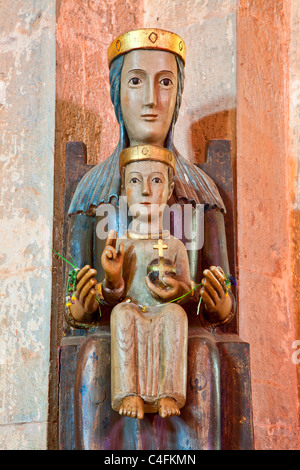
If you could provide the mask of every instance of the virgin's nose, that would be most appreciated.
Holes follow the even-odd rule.
[[[143,197],[144,196],[149,196],[150,194],[151,189],[150,188],[150,184],[148,180],[148,178],[143,178],[142,185],[141,189]]]
[[[144,102],[145,106],[152,107],[154,107],[156,104],[157,100],[155,83],[154,79],[151,77],[149,77],[146,83],[145,90],[145,95]]]

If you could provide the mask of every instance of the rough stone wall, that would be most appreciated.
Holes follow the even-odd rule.
[[[0,162],[1,173],[0,184],[1,197],[0,214],[0,302],[0,449],[45,449],[47,445],[48,397],[50,337],[52,237],[53,203],[54,125],[55,79],[55,2],[51,0],[0,2]]]
[[[257,0],[239,1],[237,13],[237,152],[238,244],[239,271],[240,335],[251,344],[252,382],[256,449],[294,449],[299,447],[299,427],[297,411],[297,391],[296,368],[292,361],[292,344],[296,337],[295,324],[295,309],[293,294],[293,267],[290,222],[292,213],[291,202],[295,188],[292,176],[295,172],[295,156],[291,154],[290,137],[290,72],[289,68],[291,29],[291,2],[279,0],[268,2]]]

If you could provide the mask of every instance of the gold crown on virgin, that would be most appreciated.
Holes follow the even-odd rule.
[[[186,46],[182,38],[177,34],[172,32],[154,28],[146,28],[142,29],[134,30],[123,34],[116,38],[111,44],[108,49],[108,58],[109,66],[114,59],[118,56],[137,49],[142,49],[159,50],[171,52],[179,56],[185,65],[186,55]]]

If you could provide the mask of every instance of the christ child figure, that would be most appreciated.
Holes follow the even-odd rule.
[[[157,412],[163,417],[178,415],[186,400],[188,324],[186,312],[179,304],[188,299],[186,295],[191,289],[191,284],[188,257],[184,244],[162,228],[163,210],[172,193],[174,186],[175,161],[172,152],[165,148],[146,145],[141,145],[124,149],[120,155],[120,168],[123,192],[126,196],[129,210],[133,218],[132,226],[120,240],[114,230],[109,232],[105,248],[100,259],[106,276],[102,286],[103,298],[114,307],[111,314],[111,385],[112,407],[122,415],[142,419],[145,413]]]

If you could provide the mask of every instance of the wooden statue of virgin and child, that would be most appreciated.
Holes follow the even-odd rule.
[[[190,163],[179,154],[173,143],[174,129],[180,107],[183,88],[185,57],[185,44],[177,34],[155,29],[143,29],[123,34],[112,43],[108,52],[110,71],[111,96],[119,124],[119,143],[112,155],[86,173],[76,188],[69,210],[69,229],[67,254],[79,265],[73,296],[66,309],[66,321],[72,330],[85,330],[85,338],[81,345],[77,363],[74,402],[76,448],[155,448],[184,448],[182,433],[186,435],[192,448],[221,448],[221,423],[220,360],[213,333],[209,327],[228,323],[234,316],[235,300],[228,285],[229,268],[224,223],[225,208],[216,185],[199,167]],[[162,223],[164,207],[172,202],[204,206],[205,235],[203,247],[187,250],[185,244],[165,230]],[[111,229],[104,240],[97,237],[97,208],[104,204],[113,204],[117,211],[121,195],[126,198],[132,222],[121,234],[119,216],[110,222]],[[135,437],[140,443],[124,443],[131,433],[125,431],[128,416],[145,425],[146,432],[135,430]],[[189,308],[194,298],[201,302],[196,328],[189,335]],[[101,305],[110,308],[110,331],[101,326]],[[156,415],[166,423],[169,435],[165,436],[163,425],[144,418]],[[110,362],[111,373],[110,394],[107,385],[105,354]],[[123,420],[123,438],[115,438],[120,432],[116,411]],[[106,406],[108,394],[112,408],[111,413]],[[192,396],[186,397],[190,385]],[[89,397],[98,397],[86,400],[85,391]],[[181,419],[176,426],[173,420]],[[189,378],[191,372],[196,379]],[[109,341],[110,350],[105,347]]]

